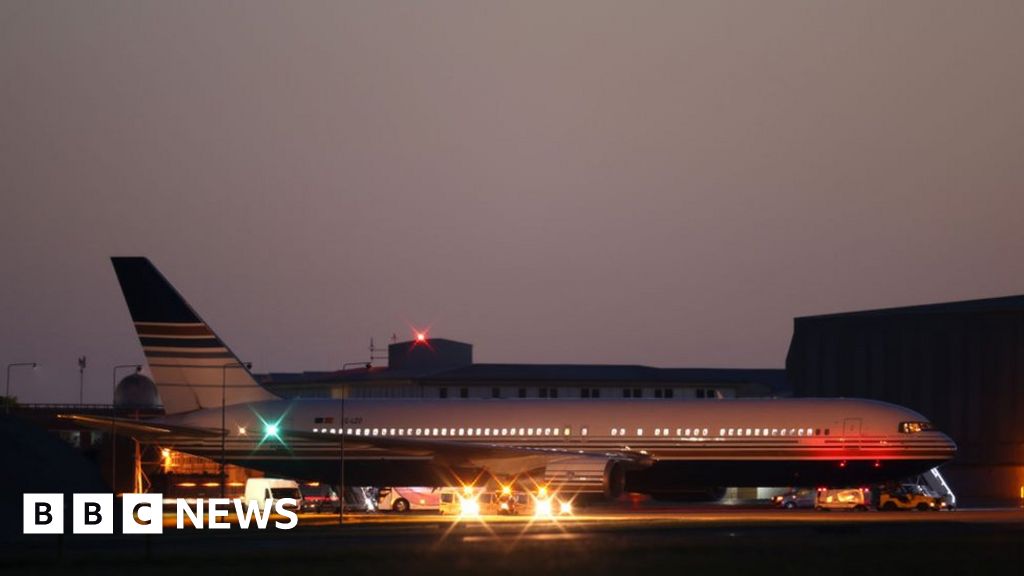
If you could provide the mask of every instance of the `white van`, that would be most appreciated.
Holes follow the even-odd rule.
[[[257,502],[262,509],[267,500],[279,500],[285,498],[293,498],[296,502],[295,510],[301,509],[302,497],[298,482],[292,480],[276,478],[250,478],[246,480],[244,500]]]

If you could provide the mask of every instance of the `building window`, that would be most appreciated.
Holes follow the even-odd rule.
[[[547,398],[548,396],[548,389],[546,388],[539,388],[538,393],[539,397],[542,398]]]
[[[670,388],[664,390],[665,398],[670,399],[674,397],[674,390]]]
[[[556,388],[551,388],[550,391],[550,397],[553,398],[558,398],[558,389]]]
[[[583,398],[589,398],[590,396],[590,389],[588,388],[582,388],[580,391],[580,397]]]
[[[448,396],[448,391],[446,387],[443,387],[439,388],[439,397],[442,398],[447,398]]]
[[[623,388],[622,393],[623,398],[629,398],[631,397],[631,393],[630,389],[624,389]]]
[[[500,392],[500,388],[494,387],[496,388],[492,388],[492,398],[500,398],[501,396]]]
[[[460,389],[460,397],[463,398],[468,398],[468,388],[464,387]]]
[[[696,396],[698,399],[702,399],[705,397],[704,393],[704,389],[697,389],[696,392]]]
[[[527,392],[526,388],[519,388],[518,393],[518,397],[521,398],[526,398],[527,396]]]
[[[591,397],[594,398],[599,398],[600,396],[600,389],[595,388],[591,390]]]
[[[663,390],[659,388],[654,391],[655,398],[659,398],[659,399],[663,397]]]

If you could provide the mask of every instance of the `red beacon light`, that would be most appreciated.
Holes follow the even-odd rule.
[[[426,342],[427,337],[425,333],[423,332],[417,332],[416,335],[416,341],[419,342]]]

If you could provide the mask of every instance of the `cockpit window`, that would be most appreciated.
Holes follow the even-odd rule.
[[[898,429],[900,433],[904,433],[908,434],[917,433],[928,430],[933,430],[933,425],[929,422],[923,421],[921,422],[901,422]]]

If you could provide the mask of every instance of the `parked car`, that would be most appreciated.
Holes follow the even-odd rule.
[[[302,505],[302,510],[306,512],[316,512],[320,513],[329,512],[338,512],[341,504],[340,500],[333,487],[328,484],[316,482],[311,482],[303,485],[301,488],[303,498]]]
[[[815,508],[817,496],[816,490],[809,488],[793,488],[785,493],[773,497],[773,503],[775,506],[787,509],[806,508]]]

